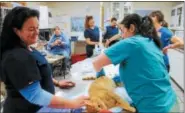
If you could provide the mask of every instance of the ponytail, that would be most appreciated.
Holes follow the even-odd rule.
[[[164,19],[161,23],[161,26],[166,27],[168,28],[168,24]]]
[[[144,16],[146,17],[143,17],[139,28],[139,32],[142,36],[151,38],[151,40],[152,38],[155,44],[156,44],[158,48],[161,48],[161,44],[160,39],[157,34],[157,32],[150,17],[148,16]]]
[[[131,24],[135,26],[135,34],[140,34],[144,37],[145,37],[149,38],[153,40],[157,47],[161,49],[161,44],[160,39],[157,34],[157,32],[150,17],[148,16],[146,16],[142,18],[137,14],[131,14],[127,16],[121,21],[121,25],[122,24],[128,29],[130,28]]]

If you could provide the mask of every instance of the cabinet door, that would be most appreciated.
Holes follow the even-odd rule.
[[[182,5],[178,5],[176,8],[177,11],[176,16],[176,28],[182,30],[183,30],[184,18],[184,11],[183,13],[184,9],[183,4]]]
[[[111,7],[111,12],[112,12],[111,16],[117,18],[118,20],[121,16],[119,15],[121,14],[120,11],[120,2],[112,2]]]
[[[176,9],[174,7],[171,11],[171,22],[170,27],[172,28],[176,27],[176,21],[175,19],[176,15],[175,17],[176,13]]]
[[[126,16],[131,13],[132,13],[132,2],[112,2],[111,5],[111,16],[117,18],[119,22],[121,20]]]

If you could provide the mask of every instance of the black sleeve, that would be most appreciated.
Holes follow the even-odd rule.
[[[7,56],[3,66],[4,72],[5,70],[6,75],[10,81],[13,86],[18,90],[22,89],[23,88],[29,84],[29,83],[34,81],[42,79],[41,78],[40,73],[36,63],[36,61],[31,54],[31,53],[25,50],[21,49],[15,51]]]

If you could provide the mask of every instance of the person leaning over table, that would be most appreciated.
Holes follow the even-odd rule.
[[[95,45],[99,45],[99,35],[100,37],[99,33],[99,29],[96,25],[95,27],[95,23],[93,17],[94,16],[86,16],[85,23],[85,27],[84,36],[86,40],[86,51],[87,57],[91,57],[93,55],[93,51],[95,47]]]
[[[179,108],[176,95],[172,87],[170,82],[170,78],[166,69],[161,48],[160,40],[155,29],[153,24],[151,18],[147,16],[142,18],[137,14],[130,14],[124,18],[121,22],[122,26],[121,27],[121,31],[123,32],[123,36],[124,40],[122,40],[110,47],[97,57],[93,63],[94,69],[98,72],[105,66],[111,64],[115,65],[120,64],[119,70],[119,74],[122,82],[124,83],[126,90],[133,101],[132,105],[136,108],[138,113],[153,113],[158,112],[162,113],[173,112],[178,112]]]
[[[170,69],[170,64],[168,54],[168,49],[171,49],[180,48],[184,46],[184,43],[182,39],[178,37],[173,35],[172,31],[170,30],[166,27],[164,27],[162,26],[165,20],[164,21],[164,16],[162,12],[158,10],[159,11],[154,11],[149,15],[151,18],[155,27],[156,31],[157,31],[161,41],[163,50],[164,58],[163,56],[165,63],[166,67],[169,73]]]
[[[67,99],[60,97],[55,96],[54,84],[57,80],[52,79],[51,70],[45,58],[36,50],[29,46],[37,42],[39,31],[39,11],[25,7],[14,7],[5,17],[1,37],[1,52],[2,50],[1,59],[1,63],[2,69],[1,80],[5,83],[7,92],[7,97],[3,106],[3,113],[32,113],[36,112],[43,107],[46,106],[53,108],[59,108],[63,109],[68,108],[79,108],[85,105],[86,101],[89,97],[81,96],[72,100]]]

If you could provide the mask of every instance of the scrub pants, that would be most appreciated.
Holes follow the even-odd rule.
[[[93,56],[93,54],[94,46],[88,45],[86,45],[86,53],[88,58],[92,56]]]

